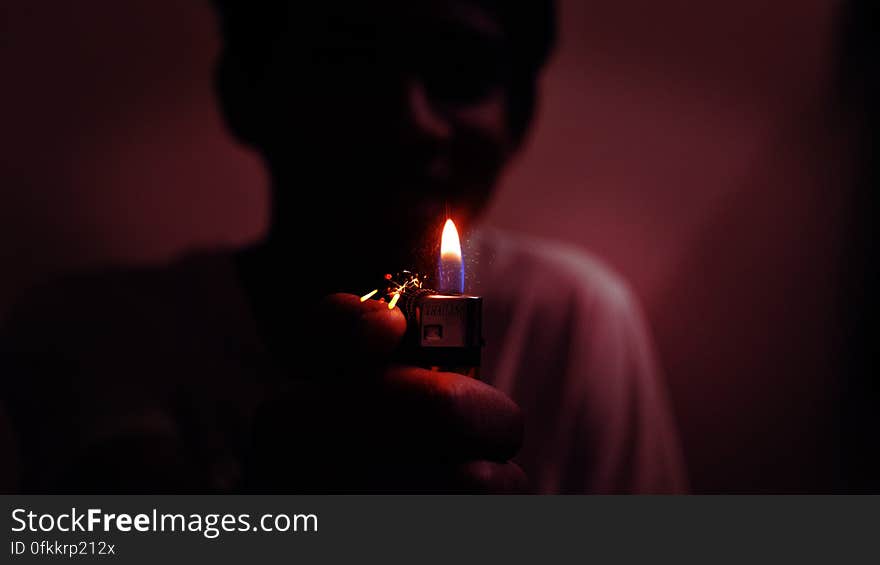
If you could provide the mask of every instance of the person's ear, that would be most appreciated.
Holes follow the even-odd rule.
[[[262,127],[260,85],[254,81],[248,72],[242,57],[226,49],[220,56],[215,69],[214,80],[215,88],[220,104],[220,108],[228,128],[239,141],[250,146],[259,146]]]

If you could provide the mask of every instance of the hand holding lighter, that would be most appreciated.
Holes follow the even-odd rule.
[[[478,379],[483,341],[482,336],[482,298],[464,294],[464,265],[458,233],[452,220],[447,220],[444,226],[441,241],[441,251],[438,272],[439,292],[423,286],[424,276],[405,270],[396,276],[386,275],[385,279],[389,284],[383,296],[388,298],[389,308],[399,307],[407,319],[407,330],[398,357],[402,362],[440,371],[455,372]],[[366,300],[378,294],[377,289],[361,298]]]

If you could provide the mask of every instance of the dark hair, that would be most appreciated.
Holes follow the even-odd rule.
[[[534,110],[536,77],[554,48],[556,39],[555,0],[470,0],[499,18],[513,52],[511,57],[513,65],[510,88],[510,121],[515,135],[520,136],[528,127]],[[275,39],[283,33],[289,21],[288,10],[293,8],[306,19],[310,10],[306,1],[295,5],[291,2],[256,2],[249,0],[211,0],[218,12],[222,37],[225,48],[248,63],[248,78],[254,79],[263,71],[262,64],[269,52]]]

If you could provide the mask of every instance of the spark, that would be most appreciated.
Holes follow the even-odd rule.
[[[396,305],[400,297],[400,293],[394,293],[388,305],[389,310],[393,309]]]
[[[423,288],[423,284],[427,277],[415,272],[407,270],[403,270],[395,275],[387,274],[384,277],[386,284],[384,291],[374,290],[366,294],[360,298],[362,303],[374,297],[381,302],[385,302],[387,299],[389,309],[393,309],[397,304],[401,297],[415,291]]]
[[[360,298],[360,302],[364,302],[372,297],[376,294],[378,293],[378,289],[375,289],[367,294],[361,297]]]

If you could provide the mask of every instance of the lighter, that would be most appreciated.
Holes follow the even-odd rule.
[[[437,280],[438,290],[430,289],[426,283],[427,277],[416,272],[402,271],[395,276],[385,275],[387,286],[384,294],[378,298],[387,299],[389,308],[399,307],[407,319],[407,332],[400,349],[398,357],[400,361],[435,370],[455,372],[479,379],[482,343],[482,298],[464,294],[464,265],[458,233],[452,220],[447,220],[441,238],[441,249]],[[361,298],[365,301],[379,294],[378,288]]]

